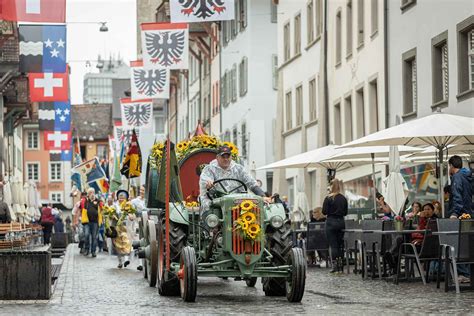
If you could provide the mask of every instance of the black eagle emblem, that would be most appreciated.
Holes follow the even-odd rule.
[[[127,145],[131,142],[131,138],[133,133],[133,129],[125,129],[122,127],[118,128],[117,129],[117,134],[118,140],[121,140]],[[137,129],[135,130],[137,137],[139,137],[139,129]]]
[[[181,61],[183,55],[185,43],[185,30],[180,31],[166,31],[157,33],[145,32],[146,48],[148,53],[151,57],[151,62],[154,64],[158,63],[161,66],[168,67]]]
[[[189,15],[188,16],[192,14],[198,18],[206,19],[212,16],[216,13],[220,14],[222,12],[226,9],[225,5],[224,0],[178,0],[180,5],[184,8],[180,11],[185,15]]]
[[[124,110],[125,118],[130,126],[137,127],[143,126],[148,124],[150,120],[151,116],[151,103],[137,103],[133,104],[128,104],[124,105]]]
[[[139,94],[143,94],[149,97],[152,97],[159,93],[163,92],[163,88],[166,83],[166,76],[167,70],[165,69],[146,70],[142,69],[134,69],[133,72],[134,83],[137,89]]]

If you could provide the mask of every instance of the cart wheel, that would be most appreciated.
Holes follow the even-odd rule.
[[[253,277],[245,280],[247,286],[250,287],[255,287],[257,281],[257,277]]]
[[[145,259],[141,259],[143,270],[142,269],[143,275],[143,276],[146,280],[148,278],[147,265],[147,263]]]
[[[292,248],[289,255],[288,259],[288,263],[291,267],[291,275],[286,280],[286,295],[289,302],[301,302],[304,292],[305,287],[306,269],[306,264],[304,256],[301,248]]]
[[[197,266],[194,248],[188,246],[183,249],[181,253],[180,264],[180,270],[178,271],[178,275],[180,286],[180,291],[182,299],[186,302],[194,302],[196,298],[197,290]]]
[[[148,246],[150,250],[149,253],[149,257],[146,258],[147,273],[148,277],[148,282],[150,287],[155,287],[157,280],[158,258],[158,246],[156,236],[156,230],[154,221],[148,219],[148,231],[150,244]]]
[[[145,240],[147,244],[149,244],[148,227],[147,228],[148,218],[148,214],[144,211],[141,216],[141,221],[139,222],[140,240]],[[148,277],[147,260],[142,258],[143,276],[146,280]]]

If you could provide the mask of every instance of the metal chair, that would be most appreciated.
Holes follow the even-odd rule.
[[[371,231],[379,230],[383,229],[384,222],[380,220],[363,220],[362,223],[362,236],[359,245],[361,247],[362,263],[362,277],[366,278],[368,274],[367,267],[367,263],[369,263],[371,270],[373,279],[375,276],[375,268],[374,266],[376,263],[380,279],[381,277],[380,252],[380,248],[382,243],[382,234],[375,234]]]
[[[328,263],[332,261],[328,259],[331,257],[331,253],[328,241],[327,241],[325,229],[325,222],[314,222],[312,223],[308,223],[306,240],[306,251],[317,251],[321,252],[323,251],[327,251],[329,255],[327,256],[326,261]]]
[[[473,267],[474,261],[474,220],[454,220],[447,219],[443,220],[438,220],[439,231],[457,231],[457,234],[440,234],[440,253],[438,258],[437,289],[440,285],[441,265],[443,258],[445,262],[445,292],[449,291],[449,283],[451,275],[456,289],[456,293],[460,293],[460,287],[458,278],[457,265],[464,264],[470,265],[471,275],[471,280],[470,289],[474,288],[473,282],[474,278],[472,274],[474,271]]]
[[[347,271],[348,275],[350,272],[350,259],[354,253],[354,263],[355,261],[354,274],[357,270],[357,247],[356,232],[345,232],[344,237],[344,245],[346,261]],[[355,229],[360,229],[361,227],[359,221],[355,220],[345,220],[345,226],[346,230]]]
[[[395,277],[395,284],[397,284],[401,273],[401,264],[402,256],[405,260],[405,267],[407,278],[413,271],[408,267],[412,267],[412,263],[415,263],[424,285],[426,285],[429,275],[429,265],[431,261],[438,260],[439,254],[439,237],[431,233],[438,231],[438,228],[436,220],[429,220],[426,226],[427,230],[424,235],[423,241],[419,251],[413,243],[404,243],[400,246],[397,267],[397,273]],[[426,275],[423,267],[422,262],[427,263]]]

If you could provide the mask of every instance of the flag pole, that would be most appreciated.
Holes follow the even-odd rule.
[[[166,239],[166,270],[170,272],[170,209],[169,205],[170,201],[170,145],[170,125],[169,104],[169,100],[166,102],[167,106],[167,130],[166,153],[166,165],[165,186],[166,184],[165,193],[165,211]]]

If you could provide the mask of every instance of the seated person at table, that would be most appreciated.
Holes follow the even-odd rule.
[[[411,208],[405,211],[405,217],[408,219],[412,219],[418,216],[419,216],[419,214],[422,210],[422,204],[416,201],[412,203]]]
[[[393,242],[390,250],[383,255],[386,261],[395,272],[397,268],[398,257],[400,248],[404,241],[404,236],[397,236]],[[435,208],[432,203],[428,203],[423,206],[423,210],[419,214],[420,220],[417,229],[420,230],[426,230],[429,219],[435,220],[437,217],[435,213],[434,214]],[[412,233],[410,242],[416,246],[418,251],[421,246],[424,238],[424,233]]]
[[[383,195],[378,192],[376,194],[376,199],[378,203],[380,208],[379,207],[378,213],[383,213],[382,217],[387,217],[391,219],[393,219],[393,215],[392,211],[390,207],[384,200],[384,199]]]

